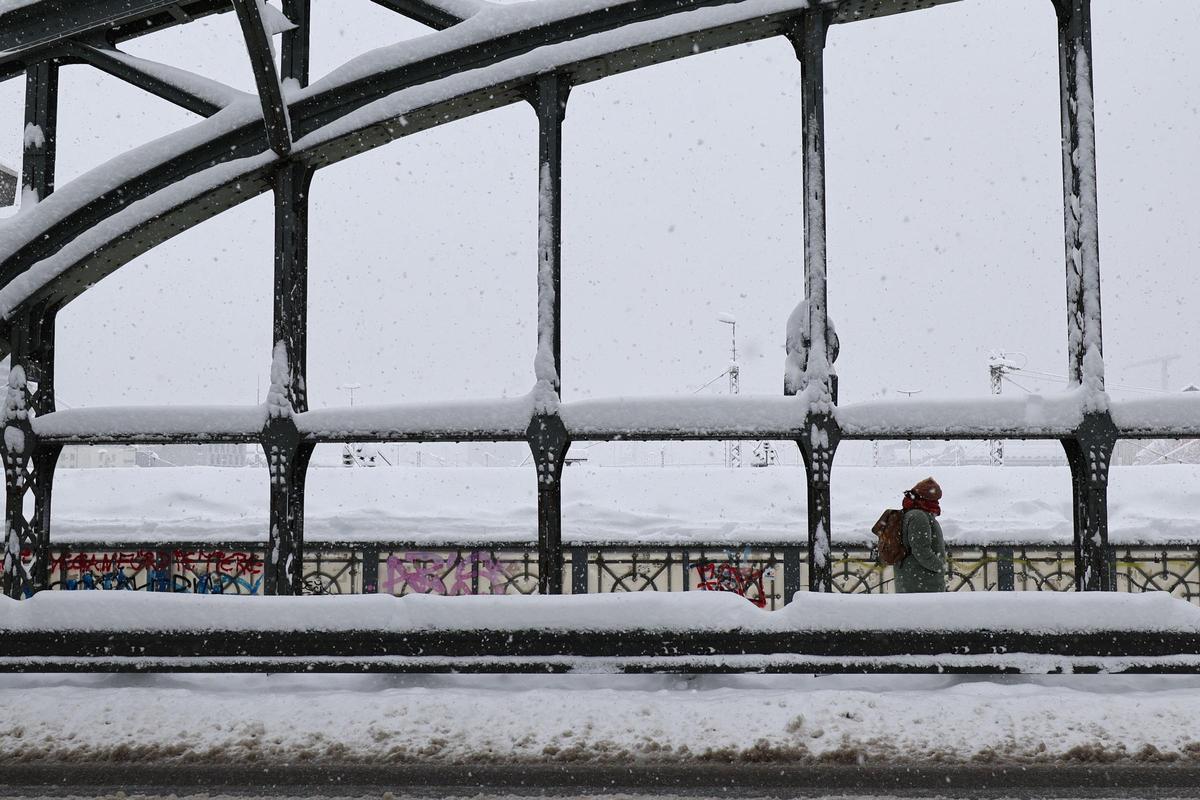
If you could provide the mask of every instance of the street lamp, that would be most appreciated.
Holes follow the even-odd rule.
[[[910,398],[914,395],[919,393],[923,390],[917,389],[910,390],[900,389],[896,389],[897,392],[906,396],[906,398]],[[909,466],[912,467],[912,440],[908,439],[908,458]]]
[[[736,339],[736,317],[728,312],[720,312],[717,317],[719,323],[731,325],[731,361],[728,369],[729,383],[729,396],[737,396],[740,392],[740,368],[737,360]],[[741,441],[726,442],[726,467],[740,467],[741,453]]]
[[[354,405],[354,394],[355,390],[362,388],[362,385],[358,383],[349,383],[345,384],[342,384],[337,387],[340,390],[347,390],[349,393],[349,403],[352,408]]]

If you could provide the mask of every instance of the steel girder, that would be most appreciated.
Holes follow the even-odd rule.
[[[408,88],[502,62],[541,48],[698,8],[732,4],[708,0],[641,0],[538,25],[374,72],[342,85],[331,86],[287,105],[295,141],[372,102]],[[54,254],[60,247],[132,204],[209,168],[269,150],[262,119],[253,119],[221,133],[82,203],[7,255],[0,264],[0,286],[5,286],[32,265]],[[62,271],[59,277],[41,287],[26,300],[61,307],[121,265],[181,231],[270,188],[272,165],[259,165],[236,174],[97,247]],[[524,99],[541,69],[529,74],[510,78],[405,113],[403,126],[391,118],[369,122],[292,154],[316,169],[418,131]],[[556,71],[576,84],[708,50],[783,34],[789,30],[796,12],[789,10],[662,37],[574,60],[566,58]],[[870,4],[829,2],[834,23],[910,9],[911,2],[882,0]]]

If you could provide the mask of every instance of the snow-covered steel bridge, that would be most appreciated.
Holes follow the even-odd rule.
[[[0,226],[0,348],[12,357],[2,442],[6,483],[5,593],[19,598],[48,587],[51,499],[56,461],[64,444],[256,442],[266,450],[271,473],[265,590],[283,595],[302,591],[304,473],[316,443],[352,441],[528,441],[538,493],[538,576],[540,592],[560,593],[564,582],[560,482],[565,456],[573,441],[761,438],[796,440],[807,464],[808,589],[830,592],[830,476],[838,443],[846,439],[1055,439],[1062,442],[1071,465],[1076,589],[1111,590],[1113,575],[1106,567],[1108,462],[1117,438],[1200,437],[1200,402],[1194,397],[1115,402],[1104,393],[1090,15],[1091,0],[1054,0],[1059,34],[1069,391],[1057,397],[838,406],[834,337],[827,321],[823,88],[823,49],[830,28],[866,19],[927,9],[953,0],[556,0],[506,6],[477,0],[375,0],[381,5],[439,30],[434,35],[372,51],[309,85],[309,0],[283,0],[283,14],[258,0],[35,0],[8,4],[0,17],[0,78],[25,77],[27,87],[22,181],[28,207]],[[794,44],[803,81],[804,270],[806,293],[786,332],[789,355],[783,396],[560,402],[560,268],[562,125],[571,86],[733,44],[778,36]],[[536,385],[521,399],[309,411],[306,394],[307,190],[315,170],[415,132],[520,101],[535,106],[539,129],[538,250],[529,272],[538,282]],[[271,390],[265,406],[55,410],[55,316],[60,309],[131,259],[210,217],[269,190],[275,198],[274,350],[270,360]],[[131,150],[60,188],[54,182],[58,69],[86,63],[204,117],[172,135]],[[257,95],[246,94],[192,73],[130,56],[119,49],[121,41],[201,16],[235,11],[255,73]],[[278,69],[270,48],[274,34],[283,37]]]

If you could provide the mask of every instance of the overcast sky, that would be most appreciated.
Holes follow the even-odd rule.
[[[910,388],[931,396],[986,394],[989,350],[1022,352],[1030,367],[1061,375],[1065,370],[1065,293],[1055,25],[1050,0],[967,0],[946,7],[832,29],[826,54],[830,304],[843,343],[839,368],[843,403]],[[565,127],[563,286],[564,397],[690,393],[725,369],[730,333],[717,312],[736,314],[744,393],[781,391],[784,322],[803,292],[799,70],[789,44],[774,40],[709,53],[576,88]],[[536,123],[531,107],[514,106],[406,138],[318,173],[313,189],[309,346],[310,402],[316,407],[346,403],[340,384],[359,383],[358,403],[516,395],[533,384],[536,255]],[[1094,26],[1105,348],[1111,382],[1158,388],[1159,368],[1136,361],[1177,353],[1170,382],[1200,381],[1200,241],[1195,218],[1200,205],[1200,5],[1192,0],[1096,0]],[[59,396],[72,406],[123,403],[251,403],[266,387],[271,344],[271,200],[264,196],[224,213],[126,265],[59,315]],[[196,117],[84,67],[63,70],[59,136],[59,185],[122,151],[197,121]],[[130,42],[128,51],[204,73],[249,91],[253,81],[232,13]],[[314,0],[313,78],[365,50],[426,32],[365,0]],[[22,81],[0,85],[4,161],[19,164]]]

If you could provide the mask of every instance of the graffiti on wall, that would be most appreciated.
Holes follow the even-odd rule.
[[[760,608],[765,608],[769,600],[764,585],[764,569],[755,567],[741,566],[735,563],[705,561],[695,565],[699,575],[699,582],[695,588],[704,591],[716,591],[733,593],[748,599]]]
[[[255,552],[196,549],[192,550],[141,550],[62,552],[53,553],[49,565],[52,587],[67,590],[128,590],[212,594],[260,594],[264,570],[263,558]]]
[[[506,594],[512,577],[511,570],[520,564],[503,565],[489,551],[471,550],[446,553],[411,551],[388,557],[381,587],[383,592],[393,594],[433,594],[450,596],[472,594]]]

